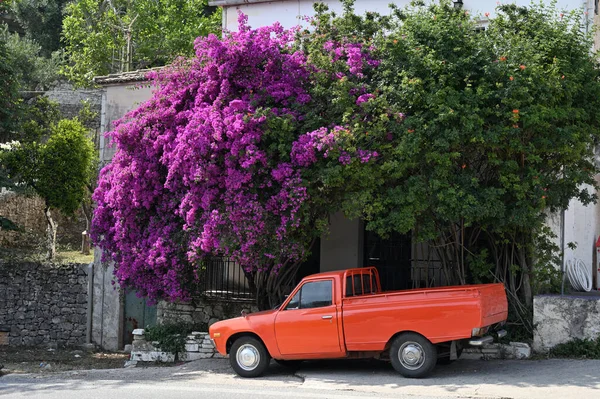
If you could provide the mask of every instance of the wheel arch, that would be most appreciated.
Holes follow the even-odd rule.
[[[257,334],[253,332],[247,331],[243,331],[245,332],[238,332],[234,334],[233,334],[227,339],[226,344],[226,353],[229,354],[232,346],[235,341],[240,338],[245,336],[254,338],[258,340],[262,343],[266,350],[269,354],[270,356],[269,350],[263,339]]]
[[[403,330],[396,333],[390,337],[386,343],[384,350],[389,350],[394,340],[399,336],[403,334],[411,333],[416,334],[422,337],[434,345],[426,336],[421,333],[417,331],[411,330]]]

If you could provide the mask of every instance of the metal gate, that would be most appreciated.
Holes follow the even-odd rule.
[[[410,235],[405,235],[397,233],[392,233],[389,238],[383,239],[374,232],[365,230],[364,237],[364,266],[375,266],[379,273],[383,291],[407,289],[412,288],[411,269],[412,260],[411,253],[412,240]]]
[[[130,344],[132,341],[132,332],[134,329],[150,327],[156,325],[157,314],[156,305],[149,305],[146,298],[138,298],[135,291],[128,291],[124,297],[124,316],[125,318],[123,332],[123,344]]]

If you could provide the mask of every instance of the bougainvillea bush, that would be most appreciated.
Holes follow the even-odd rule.
[[[354,15],[351,0],[343,0],[344,12],[338,17],[318,3],[315,17],[306,19],[308,28],[287,30],[278,25],[251,30],[242,15],[238,32],[196,40],[196,58],[182,61],[153,77],[156,90],[153,99],[125,117],[109,135],[118,149],[113,162],[103,170],[95,197],[98,204],[92,234],[107,256],[115,261],[117,282],[152,298],[187,299],[208,257],[226,256],[241,264],[262,308],[278,302],[317,237],[327,230],[328,214],[341,211],[349,218],[362,218],[366,228],[381,236],[403,232],[428,245],[430,258],[438,263],[445,284],[504,281],[515,314],[532,330],[530,307],[534,293],[551,290],[557,280],[554,265],[559,258],[545,225],[547,214],[565,208],[573,198],[587,204],[594,201],[595,175],[594,149],[600,138],[600,72],[582,14],[561,12],[551,5],[499,5],[495,15],[474,16],[445,0],[436,3],[412,2],[408,8],[392,10],[391,16]],[[478,24],[487,19],[485,32]]]
[[[362,176],[351,172],[352,168],[374,162],[378,155],[365,140],[366,106],[375,96],[364,82],[378,63],[372,50],[362,39],[331,41],[322,35],[314,42],[315,32],[283,29],[279,24],[254,30],[248,28],[245,15],[240,15],[238,32],[196,39],[196,58],[177,61],[170,69],[152,75],[156,88],[152,99],[124,117],[108,135],[117,150],[112,162],[102,170],[94,198],[97,203],[92,231],[93,239],[114,262],[116,279],[121,286],[133,288],[147,297],[187,300],[207,258],[211,256],[226,256],[241,265],[254,288],[265,297],[272,297],[277,284],[266,285],[271,276],[291,274],[279,273],[281,268],[291,269],[305,258],[311,244],[325,226],[328,213],[341,201],[341,188]],[[331,90],[338,90],[337,104],[331,105]],[[319,177],[311,169],[320,170]]]

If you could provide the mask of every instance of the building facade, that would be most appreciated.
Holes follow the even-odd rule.
[[[330,230],[316,243],[312,257],[301,270],[301,276],[316,272],[366,266],[377,266],[385,290],[444,285],[445,281],[437,260],[426,244],[417,243],[408,235],[397,234],[385,239],[365,230],[362,220],[348,220],[340,212],[330,216]],[[100,254],[97,249],[94,265],[93,278],[93,341],[108,349],[120,349],[129,340],[131,329],[153,324],[157,321],[156,309],[131,293],[119,293],[112,285],[112,265],[101,263]],[[595,243],[600,231],[600,205],[585,206],[573,200],[564,214],[549,215],[549,224],[557,236],[556,243],[561,247],[571,242],[576,244],[575,250],[565,246],[565,260],[577,258],[582,260],[591,272],[596,269]],[[314,14],[312,0],[292,0],[276,1],[254,0],[213,0],[209,4],[223,7],[223,28],[233,31],[237,29],[238,11],[247,14],[250,26],[254,28],[271,24],[278,21],[288,28],[303,23],[300,17]],[[112,131],[113,123],[152,95],[151,87],[145,83],[145,70],[96,78],[96,83],[103,87],[101,121],[101,132]],[[577,1],[559,0],[557,6],[572,10],[580,10],[591,27],[598,18],[598,4],[596,0]],[[475,15],[495,12],[496,0],[471,1],[465,0],[461,6]],[[357,0],[355,6],[357,12],[374,11],[387,14],[390,0]],[[239,266],[223,263],[212,272],[217,279],[234,279],[233,283],[239,283]],[[103,165],[110,161],[115,151],[102,136],[100,143],[100,158]],[[337,1],[324,1],[332,10],[341,11],[341,3]],[[197,311],[205,318],[229,316],[223,312],[213,315]],[[168,306],[159,303],[159,319],[169,319],[160,315]],[[393,1],[399,6],[407,5],[409,0]],[[528,5],[530,0],[517,0],[517,4]],[[191,306],[186,316],[195,311]]]

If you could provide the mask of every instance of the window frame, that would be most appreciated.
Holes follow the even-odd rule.
[[[301,286],[300,286],[291,294],[289,299],[282,305],[281,311],[296,310],[304,310],[324,308],[325,307],[335,305],[335,286],[334,282],[332,278],[326,278],[322,279],[314,280],[304,282]],[[315,283],[319,283],[322,282],[329,282],[331,290],[331,301],[329,305],[307,308],[302,308],[302,289],[308,284]],[[293,308],[287,308],[292,303],[294,299],[299,294],[298,306]]]

